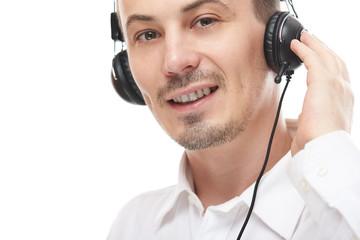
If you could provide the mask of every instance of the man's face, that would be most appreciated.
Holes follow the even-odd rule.
[[[200,149],[216,146],[232,140],[242,132],[259,117],[264,117],[262,109],[271,93],[265,93],[265,89],[270,89],[270,81],[265,81],[269,73],[263,54],[263,38],[265,30],[265,24],[256,19],[252,7],[252,0],[178,0],[174,1],[164,0],[120,0],[119,7],[122,26],[128,49],[129,60],[134,79],[141,90],[148,106],[159,123],[169,135],[187,149]]]

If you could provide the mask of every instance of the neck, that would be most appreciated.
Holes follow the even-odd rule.
[[[263,118],[259,121],[255,121],[243,132],[232,141],[217,147],[202,150],[186,151],[194,178],[195,186],[195,191],[202,202],[205,209],[209,206],[218,205],[238,196],[252,184],[256,181],[265,159],[267,148],[272,127],[273,121],[269,121],[269,118]],[[291,144],[291,138],[287,130],[286,124],[284,119],[280,117],[277,127],[267,165],[266,172],[270,169],[289,151]]]

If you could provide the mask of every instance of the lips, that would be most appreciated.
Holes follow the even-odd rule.
[[[213,92],[217,90],[219,88],[216,86],[214,87],[206,87],[202,89],[199,89],[189,93],[190,94],[184,94],[176,97],[171,100],[170,101],[176,104],[183,105],[192,103],[201,99],[209,95]]]

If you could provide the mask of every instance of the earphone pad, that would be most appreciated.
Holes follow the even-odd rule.
[[[115,89],[120,96],[127,102],[139,105],[146,105],[142,95],[140,90],[136,84],[133,78],[130,68],[128,60],[127,51],[122,51],[114,57],[113,61],[112,70],[112,82]]]
[[[277,40],[279,37],[279,33],[282,23],[285,18],[289,13],[287,12],[278,12],[273,15],[268,22],[266,27],[264,39],[264,51],[266,62],[275,73],[278,73],[280,69],[279,55],[279,48],[278,50]]]

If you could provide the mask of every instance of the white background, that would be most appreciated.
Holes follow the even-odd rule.
[[[110,37],[109,15],[113,8],[112,0],[103,1],[68,0],[58,1],[32,0],[1,1],[0,10],[0,239],[73,240],[105,239],[111,224],[122,205],[139,193],[177,183],[177,169],[182,150],[158,126],[146,107],[133,106],[121,101],[113,89],[110,80],[111,61],[113,56],[113,43]],[[360,105],[359,53],[359,37],[358,0],[337,0],[294,0],[295,7],[304,25],[326,43],[347,62],[356,96],[353,137],[360,146]],[[284,109],[286,117],[296,118],[300,111],[305,88],[306,72],[302,69],[296,73],[285,98]]]

